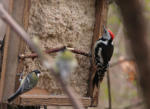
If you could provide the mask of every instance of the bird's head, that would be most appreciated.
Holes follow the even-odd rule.
[[[35,72],[35,74],[39,77],[41,72],[38,70],[34,70],[31,72]]]
[[[109,40],[113,40],[114,39],[114,35],[112,31],[108,29],[107,30],[104,26],[104,31],[103,38]]]

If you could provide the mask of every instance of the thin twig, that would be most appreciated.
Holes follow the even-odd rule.
[[[52,53],[58,52],[65,48],[66,48],[72,52],[78,54],[89,57],[90,57],[92,56],[88,53],[72,48],[69,48],[65,46],[61,46],[63,47],[59,47],[46,50],[45,53],[49,54]],[[20,54],[19,57],[21,59],[30,58],[34,58],[38,56],[36,53],[33,53],[29,54]]]
[[[79,54],[84,56],[91,57],[91,54],[84,52],[76,49],[72,49],[74,50],[70,50],[74,53]]]
[[[30,48],[36,53],[37,53],[40,59],[40,60],[45,67],[53,74],[60,83],[62,87],[63,88],[65,93],[69,96],[73,106],[74,106],[75,109],[83,109],[83,106],[80,101],[77,97],[75,93],[70,91],[72,91],[72,88],[67,84],[65,84],[63,80],[60,76],[60,74],[58,77],[58,73],[56,73],[51,64],[52,63],[50,59],[51,59],[50,56],[47,55],[43,52],[42,51],[39,47],[37,41],[38,40],[31,40],[28,34],[18,25],[8,13],[3,7],[3,6],[0,2],[0,16],[2,19],[3,20],[10,25],[10,26],[18,35],[24,39],[24,41],[26,41]]]
[[[113,109],[112,108],[111,95],[111,88],[110,79],[109,70],[108,68],[107,75],[107,80],[108,92],[108,97],[109,109]]]
[[[19,57],[21,59],[29,58],[33,58],[38,57],[37,53],[33,53],[29,54],[20,54]],[[43,52],[50,54],[48,53],[52,53],[60,51],[64,49],[66,47],[65,46],[61,47],[52,49],[50,49]]]

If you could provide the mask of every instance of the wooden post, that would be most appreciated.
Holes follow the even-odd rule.
[[[89,91],[90,91],[89,93],[92,99],[93,99],[91,105],[92,106],[97,106],[98,103],[99,89],[100,88],[96,88],[94,84],[93,86],[93,79],[95,74],[96,68],[94,62],[95,64],[94,59],[94,50],[93,48],[95,43],[101,36],[103,32],[103,25],[106,25],[107,17],[108,5],[107,0],[96,0],[96,5],[95,20],[94,34],[93,36],[91,48],[92,56],[91,73],[89,77],[90,77],[90,84],[89,89],[90,87]]]
[[[4,70],[5,72],[4,68],[2,68],[1,74],[0,83],[0,99],[1,107],[4,107],[4,105],[5,105],[7,104],[3,104],[2,100],[3,92],[4,80],[3,82],[5,74],[6,73],[2,73]],[[8,10],[11,14],[12,10],[12,0],[8,0],[8,6],[7,4],[8,8]],[[6,54],[6,50],[2,51],[5,52],[1,55],[3,55],[3,61],[2,66],[3,67],[3,65],[6,64],[6,61],[5,62],[4,59],[6,60],[6,55],[5,57],[4,54]],[[7,30],[6,37],[9,33],[10,29],[11,28],[7,27]],[[9,45],[5,44],[5,47],[3,48],[8,48],[8,46]],[[7,42],[6,40],[8,40],[8,36],[7,38],[5,38],[5,41],[6,44]],[[7,106],[5,106],[5,108],[3,109],[7,109]],[[3,3],[2,0],[1,2]],[[4,67],[5,67],[6,66],[4,66]]]
[[[18,37],[16,33],[9,28],[8,29],[6,35],[6,39],[5,39],[3,59],[2,68],[1,78],[0,87],[0,102],[5,103],[7,103],[7,99],[10,95],[14,93],[15,90],[16,74],[18,70],[19,60],[18,61],[18,56],[19,52],[23,50],[25,48],[23,47],[22,47],[24,43],[22,43],[22,39],[19,37]],[[22,20],[26,17],[22,17],[24,16],[24,10],[26,9],[26,5],[25,4],[30,0],[10,0],[10,8],[12,15],[12,16],[19,24],[23,26],[27,24],[23,23],[27,20]]]
[[[6,33],[7,26],[0,18],[0,73],[2,71],[2,63],[3,51],[4,37]],[[0,2],[4,5],[5,9],[9,11],[8,7],[9,9],[9,0],[0,0]],[[0,74],[0,75],[1,75],[2,74]]]
[[[28,27],[29,18],[29,14],[30,10],[29,11],[30,8],[31,0],[24,0],[24,5],[23,16],[22,14],[23,18],[23,22],[24,28],[26,31]],[[25,52],[26,42],[25,44],[24,40],[20,40],[20,43],[19,54],[21,54]],[[24,60],[19,60],[18,68],[17,69],[17,73],[18,73],[22,72],[24,64],[24,61],[23,63]],[[16,90],[19,86],[19,76],[16,76],[15,88]]]
[[[6,29],[7,27],[5,23],[0,19],[0,41],[3,41],[4,37],[6,33]],[[0,2],[4,5],[5,9],[9,11],[9,0],[0,0]]]

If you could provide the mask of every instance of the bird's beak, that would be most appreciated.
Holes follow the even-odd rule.
[[[104,25],[103,26],[105,34],[107,31]]]

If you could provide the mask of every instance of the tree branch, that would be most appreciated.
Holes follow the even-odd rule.
[[[107,109],[112,109],[112,105],[111,94],[111,84],[110,79],[109,70],[108,68],[107,75],[107,80],[108,92],[108,100],[109,108]]]
[[[62,49],[66,48],[72,52],[78,54],[89,57],[91,57],[91,54],[84,52],[83,51],[72,48],[69,48],[65,46],[61,46],[63,47],[54,48],[46,50],[45,53],[49,54],[61,51]],[[21,59],[30,58],[34,58],[38,56],[37,53],[33,53],[29,54],[20,54],[19,57]]]

